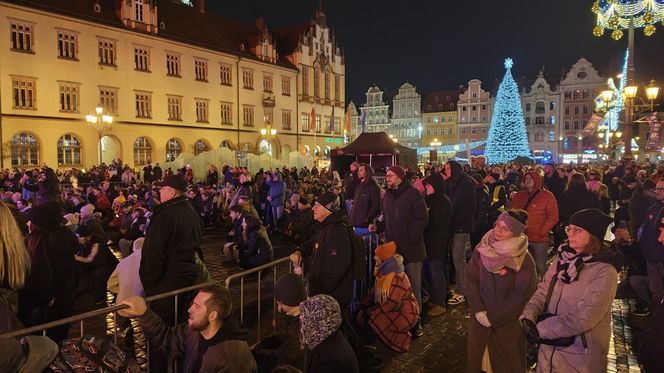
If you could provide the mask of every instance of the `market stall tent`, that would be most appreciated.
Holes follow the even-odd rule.
[[[417,153],[416,149],[408,148],[394,141],[384,132],[379,132],[375,133],[363,133],[359,135],[357,139],[345,147],[331,150],[331,166],[332,170],[337,170],[342,176],[347,172],[351,163],[355,161],[371,165],[378,174],[384,174],[387,168],[393,165],[399,165],[414,171],[417,167]]]

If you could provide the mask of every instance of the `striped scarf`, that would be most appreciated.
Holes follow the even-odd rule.
[[[590,261],[593,257],[593,255],[585,253],[578,253],[567,244],[562,244],[557,251],[558,260],[556,270],[558,279],[569,284],[577,279],[581,270],[586,262]]]

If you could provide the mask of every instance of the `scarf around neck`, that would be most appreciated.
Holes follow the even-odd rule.
[[[509,268],[519,272],[527,253],[528,243],[527,237],[523,234],[503,240],[496,240],[493,233],[495,230],[491,229],[483,236],[476,248],[481,255],[482,263],[486,270],[492,273],[498,272],[504,268]]]
[[[374,299],[376,303],[380,304],[388,298],[392,281],[396,273],[404,272],[403,258],[400,254],[396,254],[377,266],[374,272],[376,279],[374,294]]]
[[[585,253],[578,253],[567,244],[563,244],[558,249],[557,254],[558,260],[556,270],[558,279],[569,284],[577,279],[581,270],[585,264],[593,258],[593,255]]]

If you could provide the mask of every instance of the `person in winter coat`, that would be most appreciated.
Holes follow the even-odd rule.
[[[570,217],[576,212],[584,209],[595,208],[599,209],[601,207],[597,195],[587,189],[585,177],[581,174],[575,173],[570,178],[567,190],[563,192],[558,200],[559,217],[561,224],[566,225]]]
[[[163,321],[157,314],[147,307],[144,299],[140,297],[132,297],[127,299],[122,303],[130,307],[124,310],[128,316],[137,317],[153,350],[182,359],[184,372],[218,372],[257,373],[257,366],[247,342],[246,334],[239,326],[232,314],[232,298],[229,290],[218,284],[201,288],[188,309],[188,318],[187,323],[173,327]]]
[[[656,200],[656,194],[655,192],[656,184],[653,180],[647,179],[640,185],[642,186],[636,188],[630,199],[628,204],[629,220],[629,225],[630,235],[633,237],[637,237],[637,232],[646,217],[646,213],[649,208]]]
[[[346,209],[350,215],[352,213],[353,203],[356,193],[356,189],[361,182],[359,176],[359,171],[360,164],[357,162],[353,162],[350,166],[348,174],[345,181],[344,190],[344,198]]]
[[[554,163],[548,163],[544,165],[544,184],[549,191],[553,194],[556,199],[562,194],[565,189],[565,181],[561,178],[556,170],[556,167]]]
[[[361,325],[370,327],[379,338],[392,350],[398,352],[404,352],[408,351],[411,339],[410,331],[419,320],[419,307],[411,287],[410,282],[404,271],[402,255],[396,254],[397,246],[393,241],[377,247],[375,251],[375,266],[374,270],[375,284],[363,301],[357,317]]]
[[[239,259],[240,267],[246,270],[266,264],[271,261],[273,257],[272,244],[265,229],[262,225],[259,219],[250,214],[245,214],[242,218],[242,237],[239,243]]]
[[[424,198],[417,189],[407,180],[405,170],[399,166],[391,166],[387,172],[387,184],[388,188],[382,199],[383,213],[383,219],[379,232],[384,229],[385,241],[396,241],[397,251],[404,259],[404,266],[414,293],[418,301],[418,306],[421,310],[421,290],[422,268],[426,253],[424,241],[424,231],[428,223],[428,214]],[[421,336],[421,324],[418,322],[414,331],[417,337]],[[376,230],[370,224],[370,230]]]
[[[340,200],[333,192],[325,192],[317,198],[313,208],[314,219],[320,223],[318,230],[312,239],[299,246],[297,250],[292,253],[290,258],[295,267],[295,273],[302,274],[302,257],[310,257],[306,278],[309,295],[326,294],[330,295],[343,307],[349,306],[353,295],[352,268],[351,236],[353,232],[347,228],[346,224],[340,212]]]
[[[514,209],[520,209],[525,210],[528,214],[528,221],[525,232],[529,242],[529,250],[535,261],[537,269],[538,275],[542,276],[547,270],[546,264],[550,242],[549,233],[559,221],[558,205],[554,196],[551,192],[542,189],[542,181],[541,177],[537,171],[534,170],[527,173],[524,179],[525,191],[517,192],[513,199],[511,207]]]
[[[60,225],[62,218],[60,203],[53,201],[48,201],[31,208],[29,216],[29,222],[28,251],[31,257],[31,267],[29,276],[24,287],[19,294],[19,316],[25,326],[31,326],[64,318],[72,315],[76,288],[74,256],[80,247],[76,236],[71,230]],[[69,324],[47,330],[47,336],[59,343],[67,337]]]
[[[369,225],[373,223],[376,218],[380,215],[381,207],[381,201],[380,188],[373,178],[374,172],[373,167],[363,163],[359,165],[357,172],[358,184],[355,186],[352,204],[353,207],[350,213],[350,223],[358,234],[367,233]]]
[[[339,305],[334,298],[326,294],[317,294],[299,304],[301,329],[300,334],[300,342],[305,352],[305,373],[359,373],[359,365],[353,349],[339,329],[341,325],[342,319]]]
[[[472,177],[475,186],[476,202],[475,222],[473,231],[470,236],[471,248],[474,248],[484,235],[489,228],[488,224],[489,218],[489,212],[491,204],[491,197],[488,188],[484,185],[482,176],[479,174],[473,174]]]
[[[444,192],[444,182],[440,173],[434,173],[423,181],[425,200],[429,216],[429,220],[424,232],[424,237],[426,252],[425,268],[429,270],[424,272],[429,274],[428,282],[430,286],[429,292],[431,306],[427,312],[428,316],[435,317],[446,313],[447,281],[446,269],[448,262],[448,255],[452,210],[450,200]]]
[[[80,212],[80,216],[79,225],[84,225],[88,226],[95,235],[102,238],[106,241],[108,241],[108,237],[105,231],[101,222],[101,214],[95,212],[95,205],[91,204],[87,204],[81,208]]]
[[[528,250],[528,239],[524,233],[528,217],[524,210],[509,210],[502,213],[497,220],[496,225],[483,236],[467,266],[468,281],[467,286],[467,298],[471,316],[467,346],[467,371],[475,373],[481,370],[487,372],[526,372],[526,340],[521,330],[519,316],[535,290],[536,284],[536,270],[534,261]]]
[[[455,286],[452,293],[452,297],[448,300],[448,304],[452,305],[459,304],[465,301],[465,294],[466,274],[465,270],[466,256],[471,250],[470,241],[470,235],[475,229],[475,215],[477,207],[474,182],[462,169],[461,165],[455,161],[448,161],[445,165],[442,176],[445,181],[446,191],[452,205],[451,231],[452,249],[452,255],[454,264],[456,281]]]
[[[298,198],[297,207],[298,213],[296,214],[297,218],[290,222],[287,232],[290,238],[298,245],[308,240],[311,236],[311,231],[314,224],[313,210],[306,197],[303,196]]]
[[[500,214],[505,210],[505,206],[507,201],[507,197],[505,189],[499,173],[492,173],[485,178],[491,200],[491,204],[489,210],[488,223],[487,227],[489,228],[493,227],[495,222]]]
[[[276,171],[271,178],[266,179],[266,182],[269,186],[269,190],[267,198],[271,209],[271,219],[266,225],[271,226],[275,229],[279,230],[278,224],[282,216],[285,199],[285,184],[282,180],[282,174]]]
[[[229,208],[238,204],[240,196],[247,196],[249,200],[253,200],[253,184],[248,174],[241,173],[239,177],[239,185],[229,205]]]
[[[649,280],[649,286],[652,298],[651,305],[660,304],[664,298],[664,244],[661,232],[662,217],[661,215],[664,208],[664,180],[657,181],[655,192],[656,198],[656,202],[652,204],[645,214],[642,233],[639,240],[643,256],[647,262],[647,273]]]
[[[213,165],[209,165],[208,170],[208,172],[206,176],[206,185],[211,186],[212,186],[216,185],[219,179],[219,175],[217,170],[215,166]]]
[[[566,229],[568,240],[559,247],[555,259],[519,318],[529,343],[539,343],[537,372],[604,372],[607,368],[607,356],[611,334],[611,305],[616,293],[618,281],[618,271],[622,265],[622,255],[614,249],[603,246],[603,240],[611,218],[597,209],[584,209],[571,216]]]
[[[104,303],[106,296],[106,284],[118,261],[101,237],[93,236],[91,231],[87,226],[83,225],[78,227],[76,233],[80,246],[80,250],[75,256],[80,274],[78,282],[78,291],[79,293],[92,289],[92,294],[96,303],[100,304]]]

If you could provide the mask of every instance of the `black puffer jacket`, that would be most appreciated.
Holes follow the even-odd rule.
[[[563,192],[558,200],[559,216],[559,220],[562,224],[566,225],[570,217],[576,212],[585,209],[594,208],[601,209],[598,197],[595,193],[586,189],[585,186],[581,188],[570,186],[567,190]]]
[[[350,234],[354,234],[346,227],[346,223],[340,212],[334,212],[321,222],[312,240],[299,247],[303,257],[311,257],[307,274],[309,296],[320,294],[326,294],[335,298],[342,308],[349,304],[352,298],[352,273],[351,269],[352,261]]]
[[[442,177],[437,173],[424,180],[434,187],[434,193],[425,197],[425,201],[428,209],[429,218],[427,226],[424,231],[424,236],[427,259],[442,260],[444,257],[444,252],[448,247],[449,235],[452,212],[451,203],[448,197],[444,194]]]
[[[428,214],[426,205],[424,199],[418,190],[413,187],[409,181],[404,181],[395,189],[388,189],[383,197],[383,220],[385,232],[385,242],[395,241],[397,245],[397,252],[404,257],[404,263],[417,262],[422,262],[426,257],[423,233],[428,223]]]
[[[462,169],[458,162],[450,161],[451,174],[446,181],[446,192],[451,201],[452,207],[451,233],[472,233],[475,227],[474,226],[476,208],[476,197],[474,183],[466,173]]]
[[[246,223],[246,232],[243,232],[240,242],[240,256],[239,254],[240,266],[244,269],[250,269],[267,263],[272,260],[273,255],[272,244],[265,229],[261,224],[259,220],[249,214],[245,214],[243,218]]]
[[[153,295],[187,286],[193,285],[197,276],[197,267],[195,263],[194,255],[200,248],[202,233],[201,220],[192,207],[185,196],[179,196],[156,206],[143,246],[139,274],[147,296]]]

